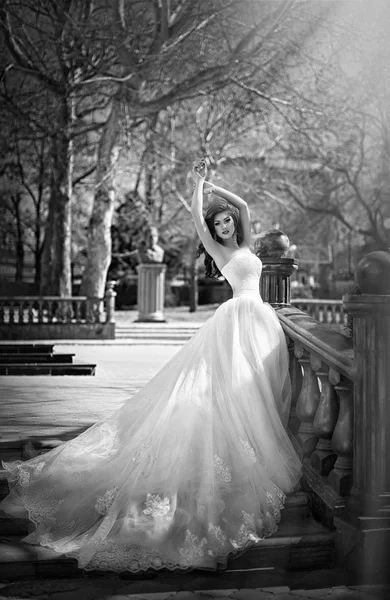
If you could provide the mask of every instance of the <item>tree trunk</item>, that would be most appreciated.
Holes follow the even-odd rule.
[[[104,127],[99,147],[96,175],[96,188],[92,213],[89,224],[88,237],[87,263],[83,277],[80,293],[90,297],[104,297],[107,273],[111,262],[111,228],[114,209],[115,194],[114,183],[114,170],[118,152],[117,143],[120,132],[120,112],[119,101],[114,100],[109,117]]]
[[[13,203],[16,222],[16,266],[15,281],[23,281],[24,259],[23,227],[21,218],[20,207],[20,203],[21,199],[20,196],[11,198]]]
[[[34,252],[34,268],[35,266],[34,280],[35,284],[39,285],[41,281],[42,273],[42,268],[41,270],[42,262],[42,258],[43,248],[38,238],[38,243],[35,243]]]
[[[18,281],[22,281],[23,279],[24,261],[24,251],[23,240],[18,238],[16,246],[16,269],[15,280]]]
[[[73,143],[69,136],[71,121],[69,117],[67,104],[65,100],[60,107],[58,133],[53,142],[53,160],[51,180],[51,192],[49,202],[48,220],[47,220],[42,258],[41,294],[47,295],[70,296],[72,291],[71,278],[71,208],[72,186],[74,159]]]

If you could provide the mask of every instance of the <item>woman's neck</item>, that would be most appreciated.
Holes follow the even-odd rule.
[[[223,240],[222,246],[232,249],[238,249],[239,247],[239,246],[236,240],[231,239],[227,240]]]

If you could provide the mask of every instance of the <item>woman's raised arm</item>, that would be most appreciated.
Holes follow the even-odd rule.
[[[204,183],[207,170],[206,165],[204,160],[200,160],[194,167],[195,179],[195,185],[192,198],[191,211],[197,232],[206,250],[214,259],[219,256],[220,252],[219,245],[213,238],[203,216],[203,205]]]

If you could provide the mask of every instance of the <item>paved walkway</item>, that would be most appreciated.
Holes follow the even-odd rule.
[[[75,346],[55,344],[55,352],[64,352],[75,353],[75,360],[97,364],[96,376],[0,376],[0,442],[24,439],[33,436],[51,436],[71,433],[90,425],[112,413],[157,373],[160,368],[179,350],[179,346],[137,346],[85,345],[79,343]]]

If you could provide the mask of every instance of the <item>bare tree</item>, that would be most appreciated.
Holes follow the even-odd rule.
[[[227,3],[212,0],[208,2],[188,0],[142,2],[136,3],[117,0],[113,3],[113,16],[114,40],[120,65],[119,76],[112,80],[118,86],[101,139],[96,177],[96,192],[88,240],[88,261],[82,285],[83,294],[102,295],[111,252],[110,232],[115,196],[114,177],[121,131],[126,118],[129,126],[136,121],[148,118],[182,100],[208,93],[212,90],[227,86],[231,77],[248,78],[259,72],[259,62],[265,72],[270,62],[276,64],[287,50],[286,31],[288,20],[297,2],[290,0],[274,3],[232,1]]]
[[[71,291],[70,257],[71,253],[71,206],[72,188],[75,166],[75,139],[101,126],[95,119],[97,111],[104,111],[106,90],[103,85],[98,91],[95,85],[88,86],[88,82],[98,71],[111,63],[112,58],[107,42],[100,33],[105,30],[101,15],[104,3],[66,1],[55,3],[45,0],[17,0],[17,2],[3,1],[0,11],[0,25],[8,55],[8,62],[4,69],[3,86],[3,97],[7,104],[8,110],[31,127],[34,117],[31,107],[25,104],[23,95],[39,88],[42,98],[38,103],[45,117],[44,122],[35,123],[40,135],[50,140],[50,170],[51,174],[49,206],[43,253],[43,262],[51,267],[43,271],[42,292],[69,295]]]

